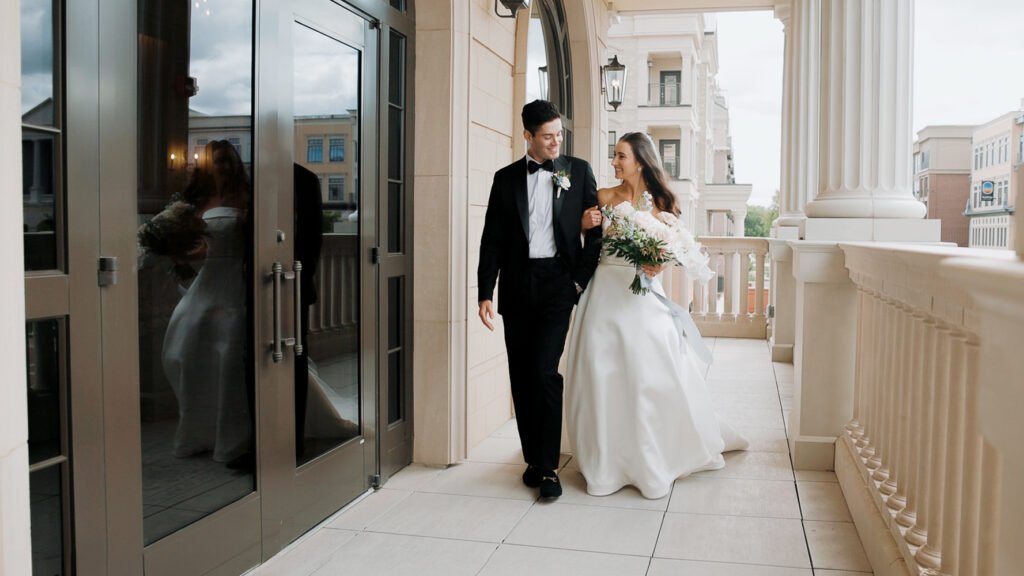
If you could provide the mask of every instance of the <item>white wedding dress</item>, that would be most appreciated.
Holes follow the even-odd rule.
[[[568,432],[574,456],[587,483],[587,493],[597,496],[612,494],[628,484],[637,487],[646,498],[656,499],[667,495],[675,479],[702,470],[723,468],[723,451],[746,449],[748,441],[717,417],[695,352],[682,340],[668,309],[654,294],[634,295],[629,287],[636,273],[633,265],[604,251],[593,277],[578,303],[569,345],[566,378],[566,408]],[[653,282],[655,290],[664,295],[659,276]]]
[[[214,461],[229,462],[249,451],[252,434],[246,385],[245,351],[246,347],[246,287],[244,273],[244,235],[241,227],[244,210],[228,207],[216,207],[204,212],[207,252],[201,270],[173,312],[165,336],[162,355],[165,374],[178,400],[179,420],[174,445],[175,456],[183,457],[212,450]]]

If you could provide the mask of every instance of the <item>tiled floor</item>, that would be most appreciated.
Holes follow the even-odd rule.
[[[567,455],[560,473],[565,493],[556,502],[544,503],[519,481],[523,466],[513,421],[507,424],[471,452],[468,460],[444,470],[413,465],[396,474],[384,487],[343,510],[255,571],[252,575],[325,576],[339,574],[395,575],[539,576],[575,574],[621,576],[862,576],[872,573],[833,472],[796,472],[792,469],[784,425],[792,397],[792,366],[771,363],[765,341],[710,339],[716,359],[707,376],[720,414],[752,439],[751,451],[728,454],[726,468],[678,480],[669,496],[651,502],[630,487],[607,497],[591,497],[585,493],[585,482]]]

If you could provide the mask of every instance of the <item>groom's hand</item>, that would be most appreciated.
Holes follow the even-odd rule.
[[[494,328],[490,321],[494,318],[493,308],[491,300],[484,300],[479,303],[479,315],[484,325],[493,332]]]
[[[594,206],[584,211],[581,220],[581,230],[585,231],[600,225],[602,221],[602,215],[598,206]]]

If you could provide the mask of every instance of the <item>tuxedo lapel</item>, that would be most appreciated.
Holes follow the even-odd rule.
[[[553,221],[556,228],[556,233],[559,229],[561,224],[560,220],[563,202],[568,190],[561,190],[555,182],[553,185]],[[564,161],[562,155],[554,160],[553,165],[555,174],[565,171],[568,175],[568,163]]]
[[[553,185],[553,222],[555,241],[560,252],[564,254],[566,250],[564,234],[565,227],[562,221],[563,207],[566,198],[572,189],[571,184],[568,190],[561,190],[555,182]],[[572,177],[570,169],[571,165],[569,161],[565,160],[563,156],[559,156],[553,163],[554,173],[557,174],[563,171],[569,176],[571,183]]]
[[[515,202],[525,237],[529,240],[529,215],[527,183],[527,163],[525,157],[517,162],[513,172],[516,180],[513,186],[513,192],[515,196]]]

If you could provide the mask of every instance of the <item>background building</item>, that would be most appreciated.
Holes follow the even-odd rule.
[[[927,218],[941,220],[942,226],[941,240],[963,246],[968,246],[968,219],[963,213],[970,191],[971,151],[971,138],[974,126],[929,126],[919,131],[914,146],[914,195],[928,207]]]
[[[613,53],[633,71],[623,102],[615,113],[608,115],[608,158],[612,156],[616,139],[629,131],[646,131],[654,141],[681,207],[685,221],[700,235],[719,236],[741,236],[751,185],[735,185],[727,99],[717,83],[718,49],[714,15],[698,13],[653,14],[623,14],[608,27],[609,56]],[[614,178],[608,177],[604,184],[615,185]]]
[[[1024,105],[1021,110],[1010,112],[975,128],[972,134],[971,185],[969,198],[963,213],[969,218],[969,247],[1008,248],[1013,246],[1016,232],[1012,216],[1015,212],[1019,182],[1014,167],[1022,162],[1022,126],[1024,122]]]

